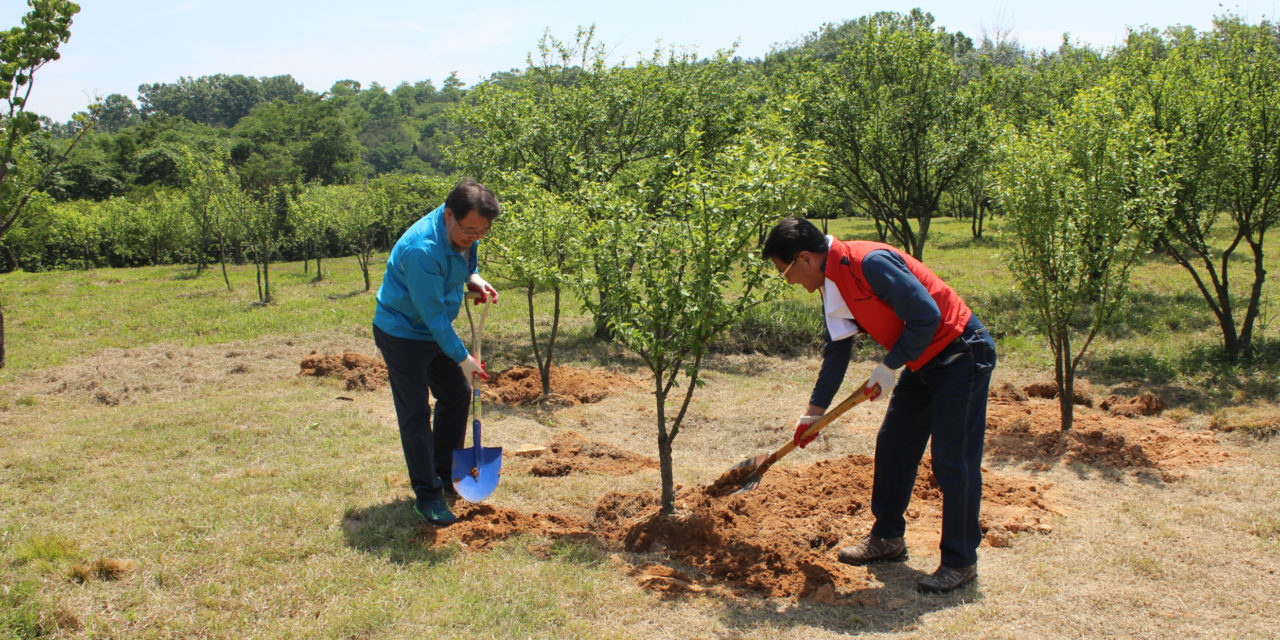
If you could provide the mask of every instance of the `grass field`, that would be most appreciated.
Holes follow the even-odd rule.
[[[979,587],[944,596],[917,595],[909,586],[937,565],[936,549],[912,549],[912,560],[879,573],[884,593],[874,602],[825,603],[716,593],[663,597],[640,588],[626,570],[645,558],[575,542],[515,539],[484,553],[419,544],[389,392],[349,392],[332,379],[298,378],[298,362],[311,351],[376,353],[368,327],[374,305],[353,258],[326,260],[326,280],[314,283],[299,263],[273,265],[276,304],[258,306],[252,267],[234,267],[230,293],[216,270],[195,278],[189,266],[1,275],[9,362],[0,384],[0,638],[412,638],[448,634],[471,638],[1142,637],[1276,637],[1280,611],[1280,439],[1253,437],[1276,424],[1277,366],[1267,355],[1278,327],[1264,327],[1262,356],[1247,366],[1227,366],[1216,359],[1217,329],[1185,272],[1152,258],[1134,276],[1135,307],[1096,344],[1082,375],[1098,393],[1156,390],[1188,431],[1231,423],[1237,430],[1218,436],[1228,461],[1168,484],[1082,465],[1059,465],[1038,474],[1053,483],[1065,506],[1050,535],[1020,534],[1009,548],[982,548]],[[736,461],[782,444],[786,427],[804,407],[819,361],[807,355],[724,354],[711,359],[675,453],[677,483],[708,483]],[[998,337],[997,383],[1048,380],[1051,361],[999,260],[998,240],[971,241],[966,222],[936,221],[924,260],[965,297]],[[655,457],[653,403],[645,385],[593,404],[570,407],[487,407],[490,445],[542,444],[569,427],[591,438]],[[508,472],[490,501],[513,509],[587,516],[604,492],[657,489],[656,470],[619,478],[584,473],[555,479]],[[531,363],[523,291],[507,290],[489,322],[486,352],[492,370]],[[559,362],[645,375],[634,357],[591,339],[590,319],[570,301]],[[872,453],[878,406],[868,402],[843,421],[847,425],[785,461],[797,466],[848,453]],[[843,237],[871,237],[868,225],[841,220],[831,230]],[[859,379],[875,365],[869,350],[848,376]],[[791,291],[793,314],[814,301]],[[1018,463],[991,464],[992,469],[1026,472]],[[1279,284],[1267,283],[1268,300],[1280,300]]]

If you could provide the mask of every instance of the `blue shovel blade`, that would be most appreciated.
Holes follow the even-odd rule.
[[[496,489],[499,480],[502,458],[502,447],[470,447],[453,451],[452,481],[459,495],[468,501],[474,503],[482,501]]]

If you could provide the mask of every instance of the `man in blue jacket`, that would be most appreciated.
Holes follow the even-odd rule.
[[[465,179],[446,196],[445,203],[416,222],[399,238],[388,258],[385,277],[379,289],[373,325],[374,340],[386,363],[411,485],[416,495],[414,511],[433,524],[445,526],[457,520],[443,497],[456,495],[451,484],[452,451],[463,444],[471,384],[475,378],[487,379],[487,375],[452,328],[464,296],[464,287],[481,293],[483,302],[497,302],[497,291],[478,274],[477,245],[501,210],[493,192],[477,182]],[[435,426],[432,430],[429,394],[435,396]]]

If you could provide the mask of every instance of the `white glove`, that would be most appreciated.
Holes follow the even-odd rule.
[[[498,295],[495,288],[477,273],[469,274],[467,282],[467,289],[471,291],[476,291],[480,293],[482,297],[477,303],[484,302],[491,302],[496,303]]]
[[[488,380],[487,374],[484,370],[483,365],[475,360],[474,356],[468,355],[466,359],[459,364],[465,379],[469,387],[472,383],[475,376],[483,380]]]
[[[897,378],[897,373],[895,369],[891,369],[881,362],[873,372],[866,383],[865,392],[870,399],[874,400],[883,397],[888,398],[896,384]],[[878,385],[879,387],[878,391],[874,388]]]

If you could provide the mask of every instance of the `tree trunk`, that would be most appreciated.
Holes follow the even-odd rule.
[[[551,369],[554,353],[554,348],[558,332],[558,323],[560,314],[561,298],[561,290],[558,284],[553,287],[554,296],[553,309],[553,317],[551,331],[547,344],[546,370],[543,373],[543,394],[544,398],[550,393],[551,383]]]
[[[1251,355],[1251,347],[1253,328],[1260,312],[1263,284],[1265,280],[1266,272],[1263,262],[1263,255],[1262,238],[1255,242],[1250,239],[1249,243],[1254,257],[1254,280],[1250,292],[1250,297],[1245,318],[1240,331],[1239,353],[1247,358]]]
[[[672,452],[671,440],[666,430],[665,415],[665,396],[662,391],[661,376],[655,374],[655,393],[657,416],[659,458],[661,481],[661,514],[668,516],[674,514],[674,492]]]
[[[269,279],[269,259],[264,259],[262,268],[264,296],[264,303],[268,303],[272,302]]]
[[[1070,350],[1070,337],[1064,334],[1050,339],[1056,343],[1054,350],[1055,360],[1055,380],[1057,384],[1061,418],[1060,425],[1063,432],[1069,431],[1073,427],[1074,398],[1074,372],[1071,361]]]
[[[536,332],[534,304],[535,283],[527,282],[526,293],[528,312],[528,321],[532,347],[536,365],[541,376],[542,391],[540,401],[545,401],[550,392],[549,370],[550,366],[549,360],[545,366],[539,347]]]
[[[221,269],[228,292],[233,290],[228,276],[225,244],[225,240],[221,236],[219,239],[219,248]]]

